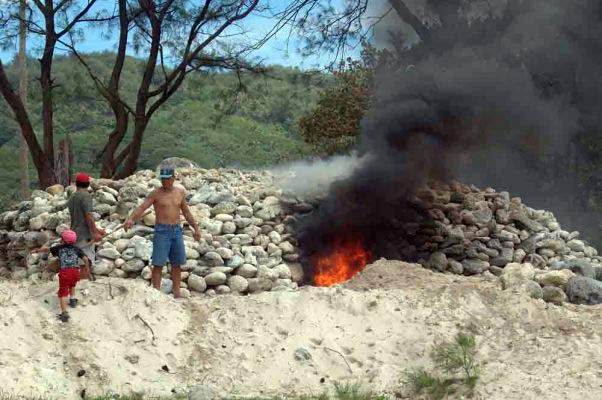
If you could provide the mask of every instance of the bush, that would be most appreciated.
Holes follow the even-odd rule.
[[[375,53],[370,48],[366,48],[361,61],[355,61],[348,59],[335,74],[335,84],[323,92],[315,109],[299,120],[299,126],[300,132],[306,142],[313,146],[316,153],[323,155],[332,155],[337,153],[348,152],[357,142],[360,132],[360,122],[370,105],[373,83]]]
[[[458,333],[452,342],[440,342],[435,344],[431,352],[431,357],[435,365],[435,369],[446,374],[442,376],[438,376],[421,368],[406,372],[406,377],[415,394],[426,392],[433,400],[439,400],[450,394],[460,390],[463,386],[470,394],[473,390],[479,377],[479,366],[476,360],[476,340],[473,334]]]

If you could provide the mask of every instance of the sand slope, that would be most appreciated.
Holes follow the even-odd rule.
[[[602,399],[602,307],[568,306],[559,307],[499,289],[497,281],[439,274],[408,264],[382,260],[368,267],[359,277],[339,288],[305,287],[296,292],[272,292],[249,296],[196,297],[177,301],[147,287],[144,281],[109,278],[81,284],[83,306],[71,311],[72,321],[64,325],[56,319],[55,283],[0,282],[0,386],[8,393],[37,394],[49,393],[60,399],[77,399],[84,388],[87,394],[100,394],[110,390],[119,393],[140,391],[160,395],[186,391],[190,387],[201,384],[219,393],[244,396],[295,393],[319,393],[333,381],[363,381],[367,387],[409,399],[409,390],[402,380],[405,369],[421,366],[430,367],[429,351],[435,339],[453,338],[459,327],[469,327],[476,332],[483,377],[477,387],[477,399]]]

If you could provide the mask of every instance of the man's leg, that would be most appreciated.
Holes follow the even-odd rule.
[[[181,273],[181,269],[180,265],[176,265],[171,267],[171,279],[173,283],[173,289],[172,289],[174,296],[174,298],[180,298]]]
[[[89,260],[89,265],[83,264],[81,267],[81,274],[80,274],[83,279],[87,279],[93,281],[94,279],[91,272],[91,267],[95,261],[95,245],[93,242],[85,241],[81,241],[77,243],[76,242],[75,246],[81,249],[86,256]]]
[[[175,299],[180,297],[181,273],[181,265],[186,263],[185,245],[183,240],[182,229],[178,226],[175,230],[171,243],[169,257],[170,262],[172,266],[171,269],[171,277],[173,284],[172,291]]]
[[[161,285],[161,278],[163,266],[154,266],[153,264],[152,270],[152,274],[151,279],[153,287],[157,289],[160,289]]]

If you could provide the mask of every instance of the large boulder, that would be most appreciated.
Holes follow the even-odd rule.
[[[568,280],[565,291],[570,302],[578,304],[588,304],[590,305],[602,303],[602,283],[591,278],[580,276],[576,276]]]
[[[565,287],[569,280],[571,278],[576,275],[571,270],[565,269],[564,270],[560,270],[546,271],[545,273],[539,274],[535,276],[535,280],[541,285],[545,287],[549,286],[553,286],[561,288]]]
[[[592,279],[596,279],[596,273],[591,263],[585,260],[581,259],[572,259],[562,262],[558,262],[551,265],[551,269],[556,270],[561,270],[566,269],[570,270],[576,274]]]
[[[192,274],[188,276],[188,278],[187,283],[189,288],[192,290],[199,292],[203,292],[207,289],[207,285],[204,278],[195,274]]]

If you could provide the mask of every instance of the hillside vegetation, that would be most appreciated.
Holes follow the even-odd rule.
[[[243,73],[240,83],[235,73],[195,73],[155,116],[146,132],[139,164],[140,169],[154,168],[162,158],[177,156],[188,158],[207,168],[228,166],[245,167],[260,167],[308,156],[310,150],[298,133],[297,121],[316,105],[321,90],[328,86],[333,78],[323,73],[301,71],[297,69],[273,66],[262,75]],[[98,158],[113,125],[113,116],[105,101],[99,96],[83,68],[72,57],[59,57],[55,62],[55,144],[69,133],[74,145],[74,171],[81,170],[97,173],[100,165]],[[0,175],[0,209],[17,199],[18,182],[18,128],[5,102],[0,100]],[[37,130],[41,131],[40,89],[36,77],[37,60],[30,58],[28,105]],[[129,57],[123,73],[122,84],[130,99],[134,99],[141,74],[141,62]],[[110,76],[113,57],[109,52],[87,56],[93,69],[102,77]],[[17,79],[14,64],[8,68],[14,83]],[[32,166],[30,173],[32,186],[36,185],[36,174]]]

